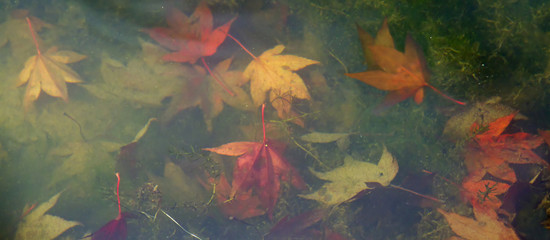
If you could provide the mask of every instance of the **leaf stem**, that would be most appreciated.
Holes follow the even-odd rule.
[[[247,53],[255,60],[257,60],[257,57],[253,54],[245,47],[244,46],[240,41],[233,36],[231,34],[227,33],[227,36],[231,38],[233,40]]]
[[[448,99],[458,104],[463,105],[467,105],[465,104],[467,103],[463,102],[456,100],[449,96],[445,94],[436,88],[429,84],[426,85],[435,91],[435,92]]]
[[[32,24],[29,18],[27,17],[26,16],[26,20],[28,24],[30,31],[32,35],[33,40],[37,50],[39,56],[40,54],[41,56],[41,51],[40,51],[37,39],[35,35],[35,32],[33,28],[32,29]]]
[[[119,220],[122,218],[121,206],[120,201],[119,193],[120,177],[118,172],[116,173],[115,174],[117,178],[117,195],[118,207],[119,211],[118,215],[116,219]]]
[[[208,65],[205,61],[203,57],[201,57],[201,60],[203,64],[207,70],[208,72],[215,80],[226,92],[232,96],[236,96],[235,95],[220,79],[215,76]]]
[[[439,203],[444,203],[444,201],[427,195],[421,194],[419,193],[403,187],[391,184],[389,186],[393,188],[408,192],[409,193],[425,198]]]
[[[264,111],[265,109],[265,104],[266,103],[262,104],[262,126],[264,134],[264,139],[262,143],[265,145],[266,144],[265,129]]]

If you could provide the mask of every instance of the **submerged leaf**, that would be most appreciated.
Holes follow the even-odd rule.
[[[306,134],[302,136],[301,135],[301,140],[308,142],[317,143],[330,143],[349,136],[351,134],[349,133],[329,133],[315,132],[311,132],[313,133]]]
[[[19,225],[15,237],[16,240],[36,239],[53,239],[57,237],[67,230],[82,223],[74,221],[68,221],[60,217],[51,215],[45,213],[55,205],[61,193],[58,193],[48,200],[48,201],[41,204],[25,217]]]
[[[351,156],[347,156],[344,160],[344,165],[324,173],[313,171],[311,172],[319,178],[330,182],[326,183],[317,191],[307,195],[300,195],[301,197],[318,201],[327,205],[335,205],[347,201],[362,191],[369,188],[366,183],[376,182],[387,187],[396,175],[399,168],[397,162],[384,146],[384,148],[379,163],[376,165],[372,163],[354,160]]]
[[[454,213],[450,213],[438,208],[438,211],[444,216],[452,230],[461,237],[468,240],[476,240],[480,239],[491,240],[519,240],[519,238],[514,231],[514,230],[498,220],[497,215],[494,211],[487,213],[474,208],[475,219],[465,217]]]

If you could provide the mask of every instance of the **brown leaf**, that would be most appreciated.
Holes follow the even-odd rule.
[[[491,240],[512,240],[519,239],[514,230],[498,220],[497,215],[494,211],[488,213],[481,211],[479,211],[474,208],[475,219],[469,218],[453,213],[449,213],[441,209],[437,210],[444,216],[452,230],[461,237],[468,240],[476,240],[480,239]]]
[[[235,95],[232,96],[219,84],[211,77],[206,75],[206,71],[201,67],[194,65],[194,73],[185,87],[175,98],[170,104],[164,115],[164,121],[167,121],[180,111],[197,105],[202,109],[204,118],[207,125],[208,130],[212,131],[212,120],[220,114],[224,107],[224,103],[237,109],[251,111],[254,109],[250,97],[240,86],[243,81],[242,73],[238,71],[231,71],[229,68],[232,62],[232,58],[228,58],[217,65],[212,71],[218,78],[223,80],[226,87]]]

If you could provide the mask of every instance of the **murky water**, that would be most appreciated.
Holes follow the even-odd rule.
[[[548,148],[549,110],[550,3],[543,1],[306,1],[24,1],[0,0],[0,235],[2,239],[78,239],[91,234],[118,233],[131,239],[446,239],[454,235],[468,238],[466,228],[478,235],[495,236],[491,229],[499,229],[501,239],[547,239],[548,183]],[[122,226],[105,225],[113,219],[127,224],[126,234]],[[120,212],[117,199],[117,171],[120,175]],[[452,222],[458,219],[469,222],[463,226]]]

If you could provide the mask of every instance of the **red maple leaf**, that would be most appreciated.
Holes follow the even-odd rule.
[[[119,173],[116,173],[117,181],[117,196],[119,212],[116,218],[110,221],[98,230],[92,234],[84,238],[91,237],[92,240],[123,240],[127,239],[127,229],[126,218],[133,216],[131,213],[125,212],[121,212],[120,198],[119,195],[120,178]]]
[[[247,192],[240,194],[233,199],[230,198],[232,187],[228,182],[223,172],[215,185],[215,193],[217,204],[222,213],[227,217],[234,218],[241,220],[265,214],[265,209],[262,209],[260,205],[261,203],[258,196],[252,194],[252,188]],[[205,188],[212,190],[212,185],[214,185],[215,181],[213,178],[209,177],[209,181],[211,185],[201,182]]]
[[[538,164],[546,166],[550,165],[531,150],[537,147],[543,143],[543,139],[539,136],[521,132],[509,134],[502,134],[512,120],[516,113],[513,113],[496,120],[488,125],[488,130],[475,136],[473,141],[466,147],[465,163],[471,176],[477,181],[481,180],[487,172],[496,177],[513,183],[517,181],[515,173],[510,167],[508,163],[523,164]],[[474,130],[477,127],[473,126]]]
[[[187,62],[194,64],[200,58],[213,55],[216,52],[219,45],[224,42],[230,27],[235,18],[220,26],[213,30],[213,18],[211,12],[206,3],[201,2],[197,7],[192,15],[188,17],[180,11],[174,8],[170,9],[167,18],[168,28],[160,27],[145,30],[149,35],[161,45],[168,49],[176,52],[169,53],[163,56],[163,60],[178,62]]]
[[[232,96],[236,95],[225,85],[225,83],[213,74],[203,57],[212,55],[216,52],[219,45],[223,43],[228,34],[229,29],[235,18],[220,26],[213,30],[213,19],[212,14],[205,2],[200,2],[192,15],[188,17],[180,11],[174,8],[170,8],[167,18],[167,23],[170,28],[159,27],[145,30],[149,35],[161,45],[175,52],[169,53],[163,56],[163,60],[177,62],[188,62],[193,64],[200,58],[203,64],[209,73],[215,80],[227,92]]]
[[[232,200],[238,193],[245,193],[251,189],[253,189],[266,209],[271,218],[273,210],[279,195],[280,185],[280,181],[289,181],[294,186],[299,189],[305,188],[305,184],[297,172],[285,159],[281,154],[283,147],[279,144],[266,138],[264,115],[265,103],[262,107],[263,142],[234,142],[226,144],[213,148],[205,148],[205,150],[228,156],[240,156],[237,161],[233,171],[232,189],[229,196]]]

